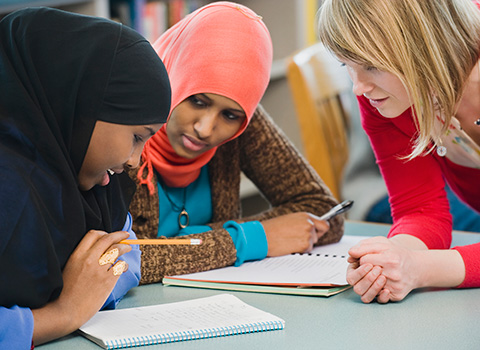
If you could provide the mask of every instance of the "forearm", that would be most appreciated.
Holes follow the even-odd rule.
[[[465,264],[459,252],[455,250],[426,250],[416,252],[417,258],[417,265],[420,271],[418,285],[419,288],[424,287],[444,287],[446,288],[455,287],[461,284],[465,278]]]
[[[236,260],[236,250],[229,233],[225,229],[220,229],[183,237],[202,238],[202,245],[171,246],[141,246],[142,254],[141,267],[142,275],[140,284],[146,284],[160,282],[166,276],[198,272],[232,265]]]
[[[62,312],[58,301],[56,301],[48,304],[41,308],[33,309],[32,312],[34,321],[33,340],[34,344],[37,345],[56,339],[69,334],[77,329],[82,325],[78,324],[75,324],[75,317],[73,317],[73,310],[70,312]]]
[[[418,238],[414,236],[407,234],[399,234],[390,238],[390,240],[403,247],[415,250],[427,250],[428,248],[424,242]]]
[[[414,255],[416,260],[415,264],[418,272],[417,288],[428,287],[455,287],[461,284],[465,277],[465,267],[464,262],[459,252],[455,250],[429,250],[425,244],[419,238],[406,234],[399,234],[389,239],[406,248],[414,250]]]

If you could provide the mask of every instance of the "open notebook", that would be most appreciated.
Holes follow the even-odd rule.
[[[79,333],[106,349],[117,349],[137,346],[158,344],[239,334],[284,329],[285,321],[278,317],[249,305],[230,294],[220,294],[214,296],[172,303],[133,308],[104,311],[99,312],[79,329]]]
[[[336,294],[350,287],[346,280],[348,249],[367,236],[343,236],[340,242],[314,248],[312,252],[307,254],[294,254],[278,257],[267,258],[257,261],[245,263],[238,267],[231,266],[213,270],[196,273],[173,276],[168,276],[163,279],[163,285],[169,285],[228,290],[271,293],[319,296],[328,296]]]

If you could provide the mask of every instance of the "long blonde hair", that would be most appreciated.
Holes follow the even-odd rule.
[[[427,150],[432,140],[438,145],[441,136],[446,132],[452,116],[456,113],[456,106],[460,99],[467,79],[479,57],[480,45],[480,12],[470,0],[325,0],[318,13],[318,31],[321,42],[336,56],[392,73],[400,79],[405,87],[413,104],[414,118],[418,132],[413,151],[407,158],[414,158]],[[443,115],[445,122],[443,129],[439,132],[434,132],[435,113]]]

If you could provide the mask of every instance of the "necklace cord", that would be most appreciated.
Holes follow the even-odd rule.
[[[189,215],[185,207],[186,203],[186,199],[187,187],[183,187],[183,202],[181,206],[178,206],[169,195],[166,186],[160,177],[159,178],[159,182],[165,195],[171,206],[174,211],[179,212],[178,219],[178,221],[179,227],[183,229],[189,225]],[[186,224],[182,223],[182,217],[185,217],[186,221]]]

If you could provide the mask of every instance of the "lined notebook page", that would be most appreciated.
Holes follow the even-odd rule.
[[[346,285],[346,273],[348,264],[346,255],[339,255],[295,254],[286,256],[266,258],[258,261],[244,263],[238,267],[231,266],[219,269],[211,270],[203,272],[173,276],[169,276],[170,279],[189,280],[208,282],[256,284],[267,285],[317,286]]]
[[[119,348],[205,338],[269,330],[283,329],[285,323],[282,319],[247,304],[231,294],[220,294],[215,296],[173,303],[134,308],[103,311],[99,312],[90,320],[79,329],[80,333],[91,340],[106,348]]]
[[[346,276],[348,264],[348,249],[361,240],[368,237],[362,236],[344,236],[340,242],[314,248],[310,254],[294,254],[277,257],[272,257],[257,261],[247,262],[238,267],[231,266],[223,268],[190,274],[167,276],[171,279],[208,282],[270,285],[313,286],[347,285]]]

